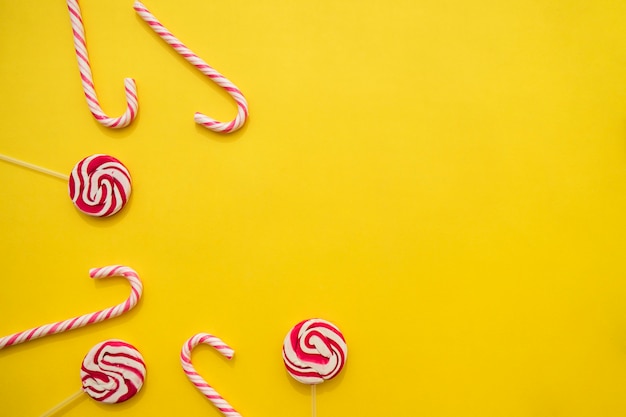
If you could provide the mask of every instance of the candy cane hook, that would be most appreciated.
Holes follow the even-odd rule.
[[[241,417],[241,415],[202,378],[196,371],[191,362],[191,352],[198,344],[202,343],[207,344],[213,347],[221,354],[227,358],[232,359],[234,351],[220,339],[212,335],[205,333],[198,333],[186,341],[183,345],[181,352],[181,364],[185,373],[190,380],[203,395],[213,403],[224,416],[229,417]]]
[[[82,327],[116,317],[132,309],[137,303],[141,297],[143,289],[142,283],[136,272],[130,267],[116,265],[90,269],[89,274],[91,278],[97,279],[115,276],[120,276],[126,278],[129,282],[131,286],[131,292],[129,298],[125,301],[115,306],[99,311],[76,317],[63,321],[52,323],[27,330],[4,337],[0,338],[0,349],[57,333],[71,330]]]
[[[130,78],[125,78],[124,83],[127,108],[123,115],[115,118],[107,116],[102,109],[98,100],[94,84],[86,45],[86,41],[83,22],[79,5],[77,0],[67,0],[74,40],[74,46],[78,62],[82,85],[89,109],[97,121],[106,127],[113,128],[122,128],[127,126],[135,119],[138,109],[137,89],[134,79]]]
[[[244,125],[248,117],[248,104],[242,92],[230,81],[220,73],[213,68],[189,49],[156,19],[144,5],[139,1],[135,1],[133,8],[138,14],[151,28],[157,34],[185,59],[213,81],[225,90],[237,102],[238,112],[236,118],[229,122],[221,122],[207,116],[199,112],[195,113],[194,118],[195,122],[215,132],[228,133],[234,132]]]

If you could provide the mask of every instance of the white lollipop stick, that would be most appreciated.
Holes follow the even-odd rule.
[[[47,417],[51,416],[55,414],[62,409],[66,407],[72,403],[80,398],[83,398],[84,391],[81,389],[76,392],[55,406],[40,416],[41,417]]]
[[[68,181],[69,181],[69,176],[48,169],[40,166],[23,161],[10,157],[6,155],[0,154],[0,160],[3,160],[7,162],[27,168],[36,171]]]

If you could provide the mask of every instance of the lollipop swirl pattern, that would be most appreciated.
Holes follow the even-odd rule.
[[[311,385],[318,384],[333,378],[343,369],[347,356],[347,344],[342,334],[336,326],[329,322],[321,319],[311,319],[300,322],[286,336],[283,346],[283,359],[288,372],[294,378],[302,383]]]
[[[142,388],[146,375],[146,367],[143,357],[135,347],[123,341],[112,339],[100,343],[93,347],[84,358],[81,369],[81,375],[83,391],[96,400],[105,403],[118,403],[126,401],[135,395]]]
[[[69,191],[70,197],[77,208],[81,211],[91,216],[104,217],[110,216],[120,211],[127,202],[131,192],[131,179],[129,171],[119,160],[109,155],[97,154],[83,159],[72,170],[69,180]]]

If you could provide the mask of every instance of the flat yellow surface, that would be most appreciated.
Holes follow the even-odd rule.
[[[122,277],[94,283],[87,275],[91,267],[120,264],[135,268],[145,283],[144,297],[132,312],[108,322],[0,350],[0,416],[37,416],[80,388],[79,366],[90,347],[108,338],[124,339],[141,349],[149,368],[142,393],[122,405],[106,406],[84,397],[59,416],[220,416],[219,412],[188,382],[177,359],[183,342],[198,331],[216,334],[237,351],[231,363],[207,347],[194,351],[195,367],[245,417],[311,416],[310,391],[287,376],[280,356],[283,337],[299,320],[322,316],[341,327],[349,346],[348,364],[339,377],[318,387],[317,416],[540,417],[614,417],[626,415],[626,3],[621,0],[535,0],[247,1],[149,0],[145,4],[181,41],[242,89],[250,104],[250,119],[243,129],[231,135],[214,134],[192,122],[196,110],[223,121],[233,119],[237,107],[228,95],[170,49],[132,10],[132,0],[86,1],[81,4],[96,87],[104,110],[115,117],[124,111],[123,77],[136,78],[141,112],[131,127],[118,131],[102,128],[88,112],[79,79],[68,14],[64,1],[26,2],[4,0],[0,2],[0,152],[67,174],[86,155],[105,152],[122,160],[132,172],[134,186],[130,205],[111,219],[91,219],[74,209],[62,180],[0,162],[0,317],[0,336],[108,307],[125,300],[130,290]]]

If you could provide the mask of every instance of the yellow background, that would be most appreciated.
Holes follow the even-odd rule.
[[[88,268],[116,264],[134,267],[145,283],[144,297],[135,310],[117,319],[0,351],[0,416],[37,416],[80,388],[80,360],[95,343],[121,337],[139,348],[148,363],[148,379],[139,396],[119,406],[106,406],[84,397],[60,416],[220,416],[219,412],[187,381],[177,359],[183,342],[197,331],[217,334],[237,351],[231,363],[207,347],[193,352],[197,370],[244,416],[310,416],[310,391],[286,375],[280,350],[285,333],[302,318],[321,317],[338,324],[349,344],[348,364],[340,376],[318,388],[319,417],[400,415],[437,417],[624,416],[626,405],[626,7],[624,0],[537,0],[243,1],[150,0],[145,4],[183,43],[241,88],[250,103],[250,119],[242,130],[224,137],[194,124],[195,110],[226,121],[237,111],[231,98],[168,47],[132,10],[132,0],[86,1],[81,4],[96,87],[105,112],[115,117],[124,111],[123,77],[135,77],[139,88],[140,114],[131,127],[118,131],[102,128],[88,112],[79,79],[68,14],[64,1],[26,2],[4,0],[0,2],[0,152],[64,173],[87,154],[108,153],[122,160],[132,172],[134,187],[130,204],[113,219],[90,219],[73,208],[62,180],[0,162],[1,335],[113,306],[127,297],[130,289],[122,277],[93,283]]]

